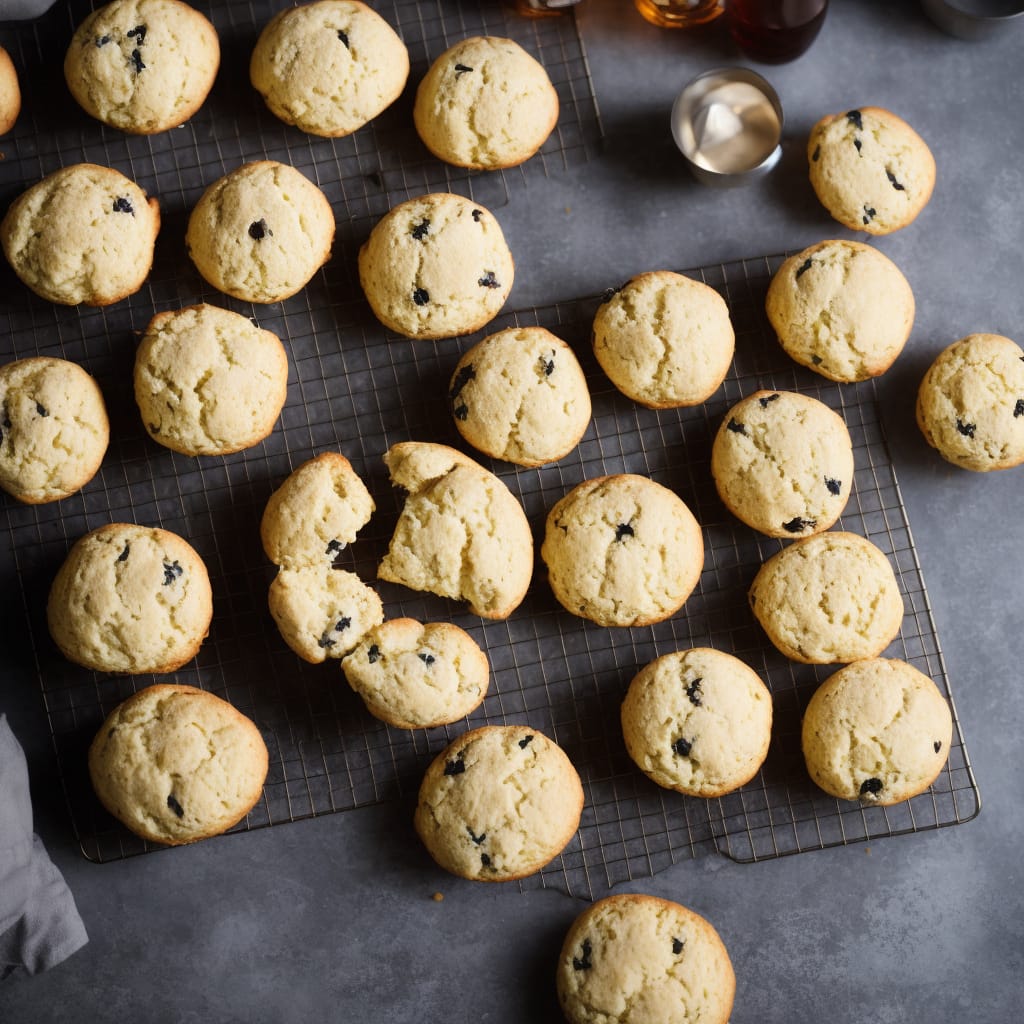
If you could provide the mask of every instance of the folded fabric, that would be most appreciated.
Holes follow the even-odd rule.
[[[0,979],[21,966],[32,975],[45,970],[65,959],[89,940],[71,893],[60,872],[50,859],[41,841],[32,831],[32,811],[27,768],[24,754],[4,715],[0,715]]]

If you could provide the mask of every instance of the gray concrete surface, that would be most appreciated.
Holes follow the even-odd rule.
[[[917,320],[907,350],[880,384],[894,457],[984,806],[978,819],[962,826],[749,865],[710,855],[621,887],[681,901],[711,919],[729,947],[738,981],[733,1023],[1010,1024],[1024,1015],[1024,894],[1019,863],[1024,821],[1016,766],[1022,719],[1021,663],[1024,659],[1024,469],[983,476],[950,468],[927,448],[912,422],[916,383],[939,348],[971,331],[995,331],[1024,341],[1024,268],[1019,239],[1024,217],[1024,82],[1020,57],[1024,26],[1000,39],[976,45],[945,37],[926,20],[916,2],[836,1],[814,48],[791,65],[761,69],[779,91],[786,113],[785,156],[769,178],[742,191],[712,192],[690,180],[668,135],[668,110],[679,87],[701,69],[741,61],[720,24],[695,33],[669,33],[645,24],[626,0],[585,0],[579,14],[607,136],[605,151],[585,168],[515,189],[501,220],[520,268],[510,307],[596,292],[643,269],[695,265],[800,247],[826,237],[850,237],[818,206],[806,178],[803,148],[808,129],[821,114],[869,104],[892,108],[911,122],[932,145],[940,172],[932,201],[914,225],[878,243],[904,270],[917,296]],[[0,985],[0,1019],[7,1024],[59,1021],[483,1021],[495,1023],[558,1020],[552,975],[561,937],[583,905],[560,894],[473,885],[434,868],[411,835],[408,806],[388,805],[225,838],[189,848],[97,867],[80,859],[49,781],[48,738],[19,643],[0,698],[30,752],[42,834],[78,899],[92,942],[50,974]]]

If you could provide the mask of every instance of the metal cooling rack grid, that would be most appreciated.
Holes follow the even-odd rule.
[[[526,721],[561,743],[581,771],[587,799],[580,831],[563,855],[521,887],[549,886],[586,896],[710,849],[750,861],[965,821],[978,812],[979,800],[957,719],[948,766],[929,792],[895,808],[861,808],[818,793],[804,771],[799,745],[800,714],[814,688],[832,669],[791,663],[772,648],[747,609],[745,591],[762,561],[781,546],[732,520],[717,497],[710,474],[710,443],[723,413],[739,398],[762,386],[805,391],[843,414],[854,441],[856,468],[853,495],[839,526],[867,536],[886,552],[895,567],[907,608],[901,636],[887,652],[919,666],[948,696],[949,687],[910,531],[884,439],[872,384],[839,387],[787,362],[762,316],[764,290],[781,256],[690,270],[726,295],[737,331],[737,357],[723,388],[701,408],[655,412],[635,406],[608,385],[589,352],[588,338],[596,297],[502,316],[486,330],[531,322],[550,327],[574,346],[586,370],[594,401],[594,422],[578,449],[556,465],[525,471],[485,460],[522,499],[539,541],[546,510],[578,481],[607,472],[642,472],[680,492],[704,527],[707,560],[700,584],[678,616],[651,627],[611,631],[577,619],[560,609],[538,572],[524,605],[506,622],[482,623],[454,603],[380,583],[387,616],[454,620],[480,640],[492,662],[492,688],[483,706],[466,721],[443,729],[405,733],[371,719],[332,666],[304,666],[278,638],[264,604],[271,573],[261,554],[257,526],[267,497],[289,471],[320,449],[341,448],[363,476],[379,504],[377,514],[348,553],[349,567],[372,580],[398,514],[401,497],[391,491],[380,456],[390,444],[412,437],[461,445],[446,406],[447,381],[460,353],[481,336],[415,344],[384,333],[362,302],[333,307],[333,330],[315,333],[304,316],[261,319],[284,336],[295,370],[282,423],[265,443],[232,457],[194,460],[159,450],[143,436],[128,391],[130,370],[110,359],[104,389],[123,432],[95,482],[59,507],[6,507],[43,690],[76,829],[86,857],[114,860],[152,848],[117,825],[98,807],[84,774],[85,750],[103,718],[122,698],[156,678],[115,679],[86,672],[60,659],[47,635],[44,612],[48,584],[73,540],[91,528],[121,518],[161,525],[187,536],[207,562],[214,584],[216,614],[210,638],[179,680],[224,695],[262,727],[272,756],[264,797],[242,827],[253,828],[392,799],[410,800],[429,758],[469,726]],[[632,674],[660,653],[696,645],[711,645],[741,656],[769,683],[776,705],[772,749],[760,774],[737,794],[713,801],[692,800],[654,786],[628,760],[619,732],[618,707]]]

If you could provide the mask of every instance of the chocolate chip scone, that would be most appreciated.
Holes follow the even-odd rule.
[[[295,469],[270,497],[261,520],[260,533],[264,550],[270,560],[282,567],[328,565],[334,562],[347,545],[354,541],[358,532],[369,520],[375,508],[374,501],[364,484],[347,459],[339,452],[324,452]]]
[[[916,302],[909,284],[897,266],[877,249],[854,241],[832,240],[815,244],[785,261],[771,280],[766,299],[766,313],[785,352],[797,362],[834,381],[851,382],[864,380],[884,373],[901,353],[913,326]]]
[[[474,614],[491,619],[507,618],[525,597],[533,571],[533,539],[523,508],[501,480],[455,449],[426,442],[408,442],[393,445],[384,456],[393,483],[409,492],[385,556],[378,569],[379,578],[455,600],[466,601]]]
[[[811,183],[820,201],[835,219],[849,228],[880,236],[910,224],[919,214],[931,197],[936,175],[935,161],[929,147],[912,127],[890,111],[875,107],[866,107],[824,117],[812,128],[807,147]]]
[[[595,356],[612,383],[626,396],[652,409],[697,405],[709,398],[722,384],[733,358],[735,337],[726,303],[716,290],[694,279],[668,271],[653,271],[636,276],[611,295],[595,313],[592,337]]]
[[[268,750],[257,726],[230,704],[213,694],[187,685],[149,685],[123,702],[107,717],[89,748],[88,768],[95,792],[106,809],[132,831],[147,840],[170,845],[186,844],[222,833],[242,820],[260,798],[268,767]]]
[[[375,315],[387,328],[413,339],[435,339],[470,333],[483,327],[499,313],[512,287],[515,267],[499,223],[489,211],[460,195],[437,193],[409,200],[393,208],[375,226],[359,253],[360,284]]]
[[[632,680],[621,708],[621,723],[626,747],[635,764],[658,785],[695,797],[719,797],[747,783],[760,768],[768,752],[772,723],[772,698],[766,686],[751,668],[734,656],[706,647],[666,654],[644,667]]]
[[[830,531],[796,541],[767,560],[759,570],[748,592],[751,608],[775,647],[793,661],[815,664],[850,662],[879,655],[899,633],[904,613],[904,603],[894,571],[884,553],[869,541],[853,533]]]
[[[637,894],[619,894],[597,901],[576,918],[564,941],[557,966],[557,989],[560,1005],[570,1024],[693,1024],[728,1024],[735,993],[735,976],[728,953],[718,933],[707,920],[682,905],[653,896]]]
[[[512,39],[478,35],[458,41],[436,59],[418,86],[414,108],[414,123],[422,141],[435,156],[453,165],[484,170],[517,166],[533,156],[552,132],[559,114],[559,98],[544,67]]]
[[[184,123],[199,109],[212,87],[220,62],[219,40],[213,25],[198,11],[178,0],[114,0],[90,14],[75,31],[64,60],[64,75],[71,94],[87,113],[104,123],[127,132],[139,134],[156,134]]]
[[[400,96],[408,79],[409,59],[405,45],[395,31],[375,10],[355,0],[321,0],[281,10],[262,30],[250,60],[250,80],[276,117],[313,135],[338,137],[350,134],[380,114]]]
[[[368,631],[359,644],[342,662],[342,669],[351,688],[361,696],[371,714],[396,727],[406,729],[430,728],[454,722],[467,715],[482,702],[489,684],[489,663],[486,655],[468,633],[453,624],[444,622],[421,623],[408,617],[389,620]]]
[[[90,481],[100,466],[109,442],[109,423],[102,393],[93,378],[75,363],[51,357],[36,357],[11,362],[0,369],[0,487],[22,502],[36,504],[62,499],[78,491]]]
[[[449,387],[449,403],[457,429],[468,442],[485,454],[531,468],[561,459],[578,444],[590,422],[592,407],[584,373],[571,347],[543,327],[526,327],[503,330],[483,339],[463,355],[453,373]]]
[[[138,185],[113,169],[83,162],[52,173],[17,197],[0,224],[0,241],[9,262],[21,281],[42,298],[65,305],[107,306],[141,289],[151,267],[156,237],[161,226],[158,200],[148,197]]]
[[[468,879],[496,882],[523,878],[540,870],[566,848],[579,826],[584,797],[580,778],[565,752],[545,735],[524,725],[482,727],[455,739],[430,765],[421,784],[414,820],[416,830],[433,859],[445,870]]]
[[[17,73],[14,65],[8,53],[4,48],[0,46],[0,135],[5,134],[13,128],[21,108],[21,96]]]
[[[903,660],[875,658],[856,661],[830,676],[813,695],[804,715],[802,729],[802,749],[812,781],[832,796],[865,804],[885,806],[906,800],[929,788],[948,759],[952,733],[952,718],[949,705],[932,680]]]
[[[66,658],[95,671],[113,673],[161,673],[174,671],[194,657],[207,634],[212,616],[212,593],[206,569],[199,555],[184,539],[166,530],[114,522],[84,535],[73,545],[55,578],[48,598],[47,617],[50,634]]]
[[[273,303],[286,299],[303,288],[329,257],[336,227],[331,206],[323,192],[294,167],[274,161],[264,160],[245,164],[216,181],[204,192],[190,215],[186,237],[188,252],[201,275],[213,286],[237,299],[261,303]]]
[[[822,402],[800,393],[759,391],[738,402],[726,414],[713,442],[711,468],[719,495],[731,512],[749,526],[771,537],[808,536],[828,529],[840,516],[850,496],[854,469],[851,437],[842,418]]]
[[[541,556],[547,567],[552,591],[567,611],[605,626],[630,626],[650,624],[668,618],[682,606],[698,582],[703,567],[704,549],[701,528],[687,506],[675,493],[645,477],[631,474],[617,474],[584,481],[559,500],[548,514]]]
[[[152,318],[137,349],[134,373],[134,394],[143,422],[153,441],[186,455],[224,455],[256,445],[273,431],[287,396],[288,360],[284,347],[273,332],[259,328],[248,318],[218,307],[204,304],[158,314]]]
[[[967,336],[944,349],[935,359],[920,383],[916,407],[917,422],[926,440],[948,461],[960,467],[979,472],[1007,469],[1024,463],[1024,352],[1017,343],[1001,335],[979,333]]]

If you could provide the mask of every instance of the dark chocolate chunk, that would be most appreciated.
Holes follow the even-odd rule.
[[[591,961],[592,947],[591,943],[589,939],[585,939],[582,944],[581,949],[582,957],[573,957],[573,967],[576,971],[591,969],[593,965]]]
[[[745,425],[737,421],[733,418],[731,418],[727,425],[727,429],[732,432],[744,435],[746,435]]]
[[[472,72],[474,69],[471,67],[460,63],[456,63],[455,68],[456,77],[460,77],[464,73]]]
[[[483,211],[479,209],[474,209],[472,212],[472,217],[475,222],[479,222],[481,218]]]
[[[340,568],[339,564],[342,550],[347,546],[336,539],[332,539],[325,548],[325,553],[332,558],[332,567]]]
[[[128,198],[126,197],[117,197],[114,201],[112,205],[113,212],[120,212],[134,215],[134,210]]]
[[[862,218],[863,224],[868,225],[877,213],[876,209],[865,204],[863,208],[864,214]]]
[[[620,542],[627,536],[634,536],[635,532],[629,524],[621,523],[616,526],[615,540]]]
[[[1015,405],[1013,414],[1014,418],[1018,418],[1024,415],[1024,399],[1018,399]]]
[[[833,478],[825,478],[825,482],[828,492],[837,496],[841,493],[842,486],[841,481]]]
[[[886,175],[895,190],[900,191],[905,190],[905,186],[899,182],[892,171],[886,168]]]
[[[326,629],[318,640],[318,646],[322,649],[326,649],[335,646],[336,642],[330,635],[330,631]]]
[[[424,288],[416,288],[413,293],[413,301],[418,306],[425,306],[429,301],[429,293]]]
[[[862,148],[862,141],[858,138],[854,138],[854,145],[859,154]]]
[[[783,528],[788,532],[793,533],[801,533],[806,529],[816,527],[816,520],[810,520],[797,516],[791,520],[782,524]]]
[[[337,38],[342,41],[346,48],[350,48],[349,38],[346,32],[339,29],[337,32]]]
[[[453,776],[465,773],[466,767],[461,755],[459,755],[454,759],[446,762],[443,773],[446,776]]]
[[[976,424],[970,423],[965,423],[957,417],[956,426],[959,433],[965,436],[972,438],[975,436]]]
[[[693,682],[686,686],[686,694],[691,703],[695,706],[701,706],[702,702],[702,691],[701,689],[702,677],[698,677]]]
[[[777,393],[772,394],[759,398],[759,404],[762,408],[766,408],[771,402],[778,400],[781,396]]]
[[[849,122],[853,124],[858,130],[863,130],[863,125],[861,112],[858,110],[852,110],[847,112],[846,116]]]
[[[493,271],[485,271],[484,276],[478,280],[478,286],[495,289],[501,287],[500,282],[498,282]]]
[[[883,784],[880,779],[872,777],[864,781],[860,788],[860,795],[864,796],[868,794],[875,795],[879,793],[883,788]]]
[[[820,144],[816,146],[811,158],[813,162],[817,162],[820,157],[820,148],[821,150]]]
[[[481,863],[483,867],[491,867],[491,859],[489,855],[485,853],[481,853]]]
[[[935,741],[933,745],[934,752],[937,753],[941,750],[942,745],[942,741]]]
[[[144,42],[147,31],[147,27],[144,25],[140,25],[126,33],[127,37],[136,39],[137,44],[141,46]]]
[[[430,219],[424,218],[418,225],[414,226],[411,233],[413,238],[416,240],[421,241],[426,237],[429,232],[430,224]]]
[[[184,815],[184,810],[173,794],[169,794],[167,798],[167,806],[174,812],[177,817],[182,818]]]
[[[521,749],[525,749],[532,741],[535,737],[531,734],[520,740],[518,745]]]
[[[463,403],[453,409],[453,414],[456,419],[464,422],[468,417],[469,411],[467,405]]]
[[[418,656],[423,663],[429,667],[434,663],[436,659],[432,654],[420,652]]]
[[[681,737],[672,744],[672,749],[678,756],[685,757],[689,755],[692,748],[692,741],[691,741]]]
[[[812,354],[811,360],[814,365],[819,365],[823,363],[823,358],[816,354]]]
[[[251,223],[248,229],[249,236],[255,240],[260,241],[265,237],[274,235],[272,231],[262,217],[259,221]]]
[[[341,617],[337,622],[334,628],[335,632],[342,632],[351,626],[351,621],[350,617]]]
[[[607,303],[615,295],[621,290],[617,288],[607,288],[602,294],[602,302]]]
[[[163,562],[164,574],[163,585],[166,586],[171,584],[178,578],[182,576],[184,571],[176,559],[171,563]]]
[[[475,835],[471,827],[467,825],[467,831],[475,845],[480,845],[486,838],[486,833],[481,833],[479,836]]]
[[[129,556],[130,550],[130,544],[126,542],[125,546],[120,554],[117,559],[118,562],[122,562],[126,561]]]
[[[674,955],[679,955],[683,951],[684,945],[684,941],[673,936],[672,945],[672,950]]]
[[[44,418],[49,416],[49,412],[42,404],[37,401],[36,404],[36,411],[39,416]]]
[[[450,389],[449,396],[450,401],[454,402],[468,382],[476,378],[475,367],[470,363],[460,368],[453,381]]]
[[[95,39],[95,44],[98,49],[106,45],[111,41],[111,37],[108,35],[103,35]]]
[[[812,258],[807,258],[801,266],[796,270],[795,278],[797,279],[811,267],[813,263]]]
[[[374,644],[368,649],[367,658],[369,663],[375,663],[380,657],[380,650],[378,645]]]
[[[130,59],[137,75],[139,73],[146,68],[146,64],[142,61],[140,52],[137,48],[132,50]]]
[[[552,353],[552,358],[539,357],[542,368],[545,377],[549,377],[553,373],[554,367],[554,359],[553,357],[554,353]]]

